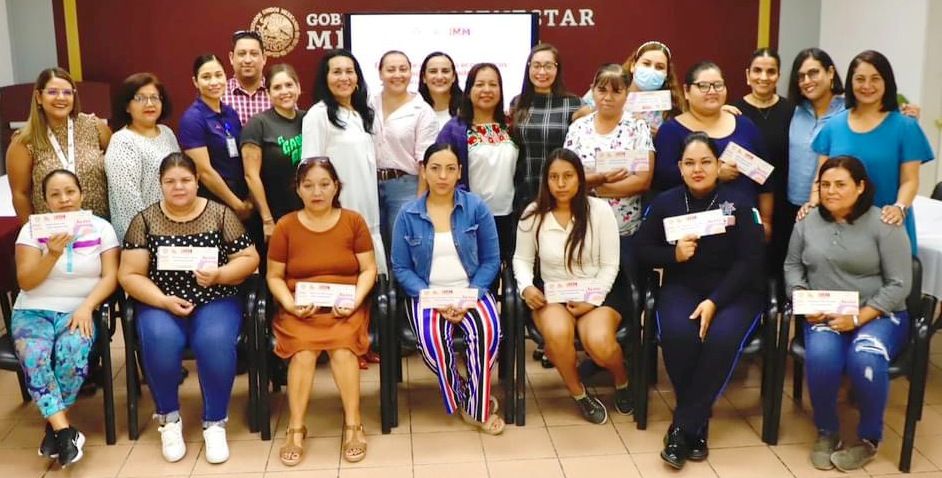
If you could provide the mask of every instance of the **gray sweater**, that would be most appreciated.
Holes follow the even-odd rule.
[[[795,225],[784,266],[784,270],[788,296],[797,288],[813,290],[859,290],[860,307],[869,306],[879,310],[884,315],[905,309],[905,301],[910,291],[912,279],[912,259],[909,241],[905,228],[882,223],[879,210],[876,206],[872,208],[851,224],[825,221],[819,213],[819,208],[812,211],[806,218]]]

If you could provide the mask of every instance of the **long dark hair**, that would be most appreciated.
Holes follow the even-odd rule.
[[[579,188],[571,200],[570,208],[574,225],[566,240],[565,246],[566,256],[566,267],[569,272],[573,271],[573,262],[577,263],[581,269],[586,236],[589,226],[589,201],[587,192],[585,171],[579,156],[574,152],[565,148],[557,148],[550,153],[542,170],[539,191],[533,207],[528,209],[519,220],[522,222],[532,217],[536,218],[535,225],[536,231],[537,257],[539,253],[539,235],[545,216],[553,211],[556,207],[556,199],[552,195],[549,189],[549,170],[554,161],[563,161],[573,166],[578,176]]]
[[[850,94],[845,95],[845,104],[847,109],[855,108],[857,104],[857,100],[853,90],[853,76],[860,63],[867,63],[873,66],[882,78],[884,82],[885,87],[883,96],[881,100],[881,111],[887,112],[900,110],[897,95],[897,85],[891,64],[887,58],[879,52],[874,50],[867,50],[857,55],[850,63],[845,81],[846,80],[845,91],[850,91]]]
[[[828,70],[834,68],[834,75],[830,90],[833,95],[841,95],[845,91],[838,73],[831,57],[825,52],[818,48],[808,48],[799,52],[796,56],[793,62],[789,79],[788,88],[788,98],[792,103],[797,105],[802,103],[806,99],[802,93],[799,85],[798,74],[802,64],[808,59],[813,59],[818,61],[824,69],[822,73],[826,74]]]
[[[537,53],[547,51],[553,55],[556,66],[556,76],[550,88],[552,96],[574,96],[565,86],[563,75],[563,64],[557,48],[549,43],[540,43],[532,48],[527,59],[526,64],[521,92],[512,103],[512,124],[518,125],[526,120],[529,116],[530,108],[536,95],[535,87],[530,78],[529,71],[531,60]]]
[[[820,188],[820,182],[825,172],[831,169],[840,168],[847,170],[856,185],[863,181],[864,189],[853,206],[849,215],[846,219],[849,224],[863,215],[873,206],[875,194],[875,188],[869,179],[867,172],[863,164],[858,158],[851,156],[835,156],[827,159],[820,167],[817,180],[819,191],[819,199],[822,195]],[[828,222],[834,222],[836,218],[824,207],[820,205],[817,209],[824,220]]]
[[[346,123],[338,118],[339,103],[330,91],[327,82],[330,60],[337,57],[345,57],[352,60],[357,78],[357,84],[351,99],[351,104],[356,112],[362,117],[364,128],[367,133],[372,133],[372,129],[375,112],[368,104],[368,98],[367,85],[358,61],[347,49],[332,49],[325,53],[320,62],[313,92],[315,102],[323,101],[327,107],[328,118],[331,124],[340,129],[346,129]]]
[[[502,127],[507,127],[507,119],[502,104],[504,97],[504,92],[502,78],[499,68],[494,63],[478,63],[471,68],[468,73],[463,94],[458,112],[458,117],[470,127],[473,123],[474,111],[470,96],[470,92],[478,74],[482,70],[487,69],[491,69],[495,71],[497,76],[500,93],[500,100],[494,111],[494,120]]]
[[[197,167],[193,159],[181,152],[173,152],[164,157],[161,161],[158,171],[160,180],[162,179],[168,170],[177,167],[183,168],[195,176],[198,177]]]
[[[427,85],[424,80],[425,72],[429,61],[433,58],[441,56],[447,59],[451,66],[454,77],[450,90],[449,105],[448,109],[451,116],[456,116],[462,99],[463,94],[461,89],[458,84],[458,76],[454,60],[447,53],[436,51],[426,56],[421,65],[419,76],[419,83],[418,90],[422,97],[429,105],[434,107],[434,101],[432,98]]]

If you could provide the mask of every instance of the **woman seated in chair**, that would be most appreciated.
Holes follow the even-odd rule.
[[[647,267],[663,269],[662,283],[658,297],[656,322],[666,368],[676,394],[676,407],[661,456],[668,464],[678,469],[683,467],[687,459],[698,461],[707,458],[708,423],[713,403],[725,386],[747,339],[757,326],[764,303],[763,252],[763,230],[754,202],[719,180],[719,162],[715,143],[704,133],[696,132],[686,137],[678,166],[684,183],[660,194],[651,203],[635,238],[638,256]],[[718,210],[722,211],[719,225],[715,224],[711,235],[686,234],[675,241],[667,241],[664,220],[673,217]]]
[[[16,241],[15,253],[17,280],[21,290],[13,306],[11,333],[19,360],[25,374],[27,389],[46,421],[45,434],[39,448],[39,455],[57,459],[63,468],[80,460],[83,455],[84,435],[69,424],[66,412],[74,403],[88,371],[88,359],[96,334],[92,318],[93,311],[113,293],[117,284],[119,245],[113,228],[106,220],[91,215],[91,223],[76,229],[75,234],[58,233],[47,236],[33,233],[33,217],[22,227]],[[83,199],[82,188],[76,175],[68,170],[58,169],[46,174],[40,186],[46,207],[53,213],[79,212]]]
[[[258,254],[237,215],[223,204],[197,196],[199,181],[195,162],[181,153],[172,153],[163,159],[158,171],[163,199],[144,209],[133,218],[125,235],[119,275],[121,285],[135,303],[142,367],[155,403],[164,459],[170,462],[180,461],[187,452],[183,437],[178,390],[184,349],[191,349],[196,359],[203,402],[203,432],[206,460],[211,463],[225,462],[229,455],[225,427],[236,368],[237,341],[242,329],[243,307],[237,288],[258,267]]]
[[[395,276],[409,298],[406,313],[417,338],[418,347],[426,364],[437,375],[446,411],[450,414],[459,411],[461,418],[488,434],[494,435],[502,433],[505,423],[497,413],[497,401],[490,395],[491,370],[497,356],[501,332],[497,303],[490,291],[500,268],[500,252],[495,220],[485,202],[475,194],[456,188],[462,172],[455,147],[446,143],[435,143],[425,151],[423,162],[424,177],[428,184],[428,193],[405,205],[396,219],[393,236],[392,261]],[[471,308],[454,305],[437,309],[423,307],[419,299],[421,292],[431,288],[473,288],[477,290],[477,301]],[[467,349],[463,360],[467,368],[466,378],[459,374],[453,339],[454,329],[461,329],[466,339]]]
[[[272,295],[281,307],[272,325],[276,341],[274,354],[288,361],[287,392],[290,413],[285,441],[278,456],[285,465],[294,466],[302,461],[306,431],[304,422],[318,357],[323,350],[328,354],[335,383],[340,392],[344,413],[343,440],[343,457],[351,463],[364,459],[367,449],[360,411],[360,372],[358,357],[367,353],[370,343],[368,332],[370,309],[369,296],[378,275],[373,243],[367,223],[361,215],[351,210],[341,208],[340,197],[342,186],[332,163],[326,157],[312,157],[299,163],[296,175],[296,188],[303,209],[283,216],[277,223],[269,242],[267,280]],[[333,307],[319,306],[295,302],[297,285],[302,282],[346,284],[356,286],[352,302],[335,303]]]
[[[612,291],[619,268],[620,244],[617,222],[612,209],[605,200],[588,196],[585,172],[579,156],[571,150],[559,148],[551,152],[544,166],[536,201],[527,206],[518,224],[517,247],[513,260],[514,273],[522,297],[530,309],[536,326],[545,340],[545,354],[555,366],[584,418],[591,423],[602,424],[608,420],[608,411],[599,399],[591,394],[581,381],[577,370],[574,338],[577,333],[587,354],[596,364],[609,370],[614,376],[614,407],[620,414],[633,413],[633,406],[623,352],[616,338],[616,332],[621,322],[620,311],[626,310],[626,291]],[[543,291],[544,284],[561,281],[582,281],[582,285],[596,286],[601,296],[596,304],[584,301],[571,301],[564,303],[549,303]],[[538,266],[540,278],[534,277]]]
[[[874,457],[881,438],[889,388],[888,365],[906,345],[910,326],[906,303],[912,280],[912,256],[906,229],[881,221],[881,209],[874,206],[875,188],[860,160],[849,156],[838,156],[827,159],[820,168],[818,178],[820,205],[794,227],[784,268],[789,297],[796,290],[832,290],[855,291],[859,292],[859,311],[857,315],[818,314],[805,316],[803,332],[806,353],[808,386],[819,436],[809,458],[817,469],[827,470],[836,467],[844,471],[860,469]],[[837,395],[845,373],[849,376],[860,412],[858,431],[859,443],[849,447],[840,446]]]

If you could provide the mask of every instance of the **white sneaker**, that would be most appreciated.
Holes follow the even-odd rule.
[[[182,432],[182,419],[178,421],[166,424],[162,426],[158,427],[158,431],[161,435],[162,451],[163,457],[169,462],[176,462],[182,459],[186,454],[186,446]]]
[[[229,450],[226,435],[226,428],[220,425],[212,425],[203,431],[203,435],[205,444],[205,456],[208,463],[215,464],[223,463],[229,459]]]

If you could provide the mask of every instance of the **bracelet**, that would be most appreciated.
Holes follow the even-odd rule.
[[[855,328],[860,328],[859,317],[858,315],[854,315],[852,316],[853,320],[853,323]]]
[[[903,203],[901,202],[897,202],[892,205],[899,209],[904,218],[906,217],[908,207]]]

